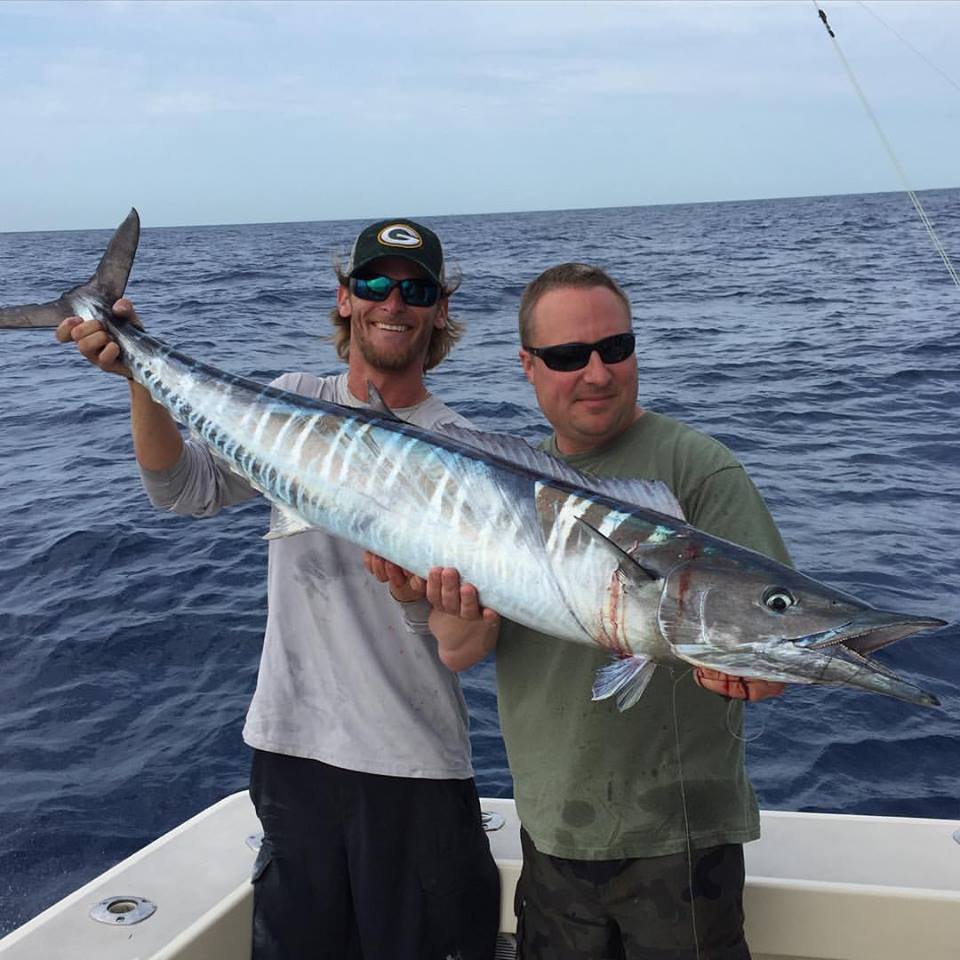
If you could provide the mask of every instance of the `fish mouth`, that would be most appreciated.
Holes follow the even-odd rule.
[[[831,647],[840,647],[860,657],[889,645],[908,636],[929,629],[945,626],[947,622],[937,618],[916,616],[888,611],[869,609],[841,626],[807,636],[795,642],[810,649],[821,650]]]
[[[941,701],[937,697],[904,680],[883,665],[869,658],[868,654],[915,633],[944,626],[948,623],[938,618],[922,617],[872,609],[867,610],[841,626],[802,638],[794,642],[807,649],[823,651],[865,668],[872,674],[881,675],[897,687],[882,691],[901,699],[921,705],[939,706]]]

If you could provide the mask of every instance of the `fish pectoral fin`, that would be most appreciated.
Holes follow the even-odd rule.
[[[644,692],[656,669],[656,663],[643,657],[633,656],[616,658],[606,665],[597,670],[592,692],[592,700],[598,701],[617,695],[617,709],[622,712],[636,704]]]
[[[660,575],[655,571],[644,566],[633,556],[625,551],[612,540],[606,536],[581,517],[575,521],[611,552],[612,552],[619,562],[618,568],[627,580],[639,586],[645,586],[651,582],[661,579]]]
[[[274,540],[288,537],[317,528],[313,527],[292,511],[276,507],[276,518],[269,531],[262,537],[266,540]]]

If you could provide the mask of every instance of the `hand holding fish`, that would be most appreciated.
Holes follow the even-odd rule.
[[[753,702],[779,695],[785,690],[785,684],[771,681],[733,676],[704,668],[696,667],[693,673],[694,682],[703,689],[733,699],[739,699]]]
[[[461,582],[459,572],[454,568],[433,567],[429,572],[426,584],[426,598],[437,613],[468,621],[482,620],[489,624],[499,624],[500,618],[499,614],[490,608],[481,606],[477,589],[474,585]]]
[[[400,603],[408,603],[427,598],[432,607],[429,619],[430,631],[437,640],[440,659],[450,670],[459,671],[467,668],[485,657],[495,646],[499,630],[500,615],[492,609],[481,606],[477,589],[471,584],[461,583],[459,573],[455,568],[432,567],[425,579],[367,550],[364,554],[364,567],[381,582],[388,583],[391,596]]]
[[[430,630],[437,640],[440,659],[450,669],[456,671],[464,670],[486,657],[495,647],[499,633],[500,615],[492,609],[481,605],[478,591],[474,585],[461,582],[458,569],[435,567],[429,571],[426,582],[426,597],[432,607],[429,619]]]
[[[130,370],[120,361],[120,349],[117,343],[112,339],[98,320],[85,320],[78,316],[70,316],[63,320],[55,331],[55,337],[60,343],[75,342],[80,353],[91,363],[106,372],[117,374],[131,380]],[[142,328],[131,301],[122,297],[113,306],[113,315],[119,319],[128,320]]]
[[[66,316],[55,329],[55,338],[62,343],[75,342],[78,350],[91,364],[106,372],[124,376],[130,384],[132,430],[137,461],[145,468],[158,471],[171,468],[179,459],[184,446],[176,423],[163,406],[153,402],[147,389],[134,378],[129,367],[120,360],[122,350],[104,324],[111,322],[104,307],[100,319],[90,316],[83,300],[69,303],[71,308],[88,313],[88,318],[75,315]],[[143,326],[131,301],[122,297],[115,300],[111,309],[112,322],[131,325],[142,330]]]
[[[405,603],[413,602],[426,598],[426,584],[424,580],[401,567],[369,551],[365,551],[363,559],[364,565],[367,571],[382,583],[387,583],[391,595],[396,602]]]

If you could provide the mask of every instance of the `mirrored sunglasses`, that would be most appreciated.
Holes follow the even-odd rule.
[[[525,350],[534,356],[539,357],[548,368],[555,371],[568,372],[584,368],[589,362],[592,352],[597,351],[603,364],[614,364],[619,363],[631,356],[635,349],[635,334],[630,332],[610,336],[591,343],[569,343],[540,348],[524,346]]]
[[[350,289],[359,298],[370,301],[383,302],[388,298],[394,288],[399,288],[401,298],[407,306],[426,307],[434,305],[438,300],[440,292],[439,285],[432,280],[420,278],[411,278],[399,280],[384,276],[350,278]]]

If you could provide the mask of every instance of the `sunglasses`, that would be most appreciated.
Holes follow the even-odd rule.
[[[383,302],[389,297],[394,288],[399,288],[401,298],[406,305],[417,307],[429,307],[436,303],[440,294],[439,285],[432,280],[416,278],[398,280],[385,276],[379,275],[365,278],[355,277],[350,279],[350,289],[358,298],[370,301]]]
[[[604,364],[614,364],[619,363],[631,356],[635,349],[635,333],[629,332],[607,337],[592,343],[571,343],[539,348],[524,346],[525,350],[534,356],[539,357],[548,368],[555,371],[568,372],[582,369],[588,365],[592,353],[596,351]]]

